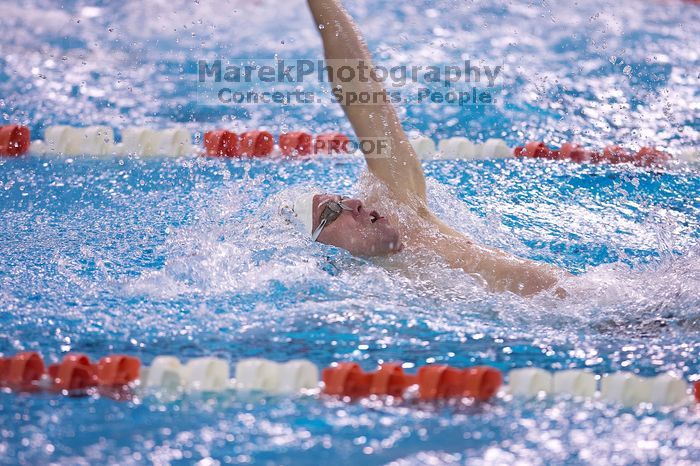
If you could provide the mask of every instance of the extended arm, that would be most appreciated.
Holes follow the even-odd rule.
[[[348,82],[341,82],[336,75],[331,75],[333,90],[346,96],[363,92],[375,99],[377,104],[349,104],[347,99],[341,99],[341,104],[354,129],[359,140],[367,139],[372,140],[382,139],[388,142],[389,151],[378,149],[379,144],[373,144],[375,150],[368,150],[369,144],[363,149],[369,170],[389,187],[397,199],[410,205],[418,210],[425,210],[425,181],[421,165],[401,126],[393,106],[389,101],[383,83],[372,79],[361,80],[360,67],[371,70],[373,66],[368,49],[351,18],[337,0],[308,0],[311,11],[317,24],[323,41],[326,60],[335,67],[350,66],[356,70],[355,78]],[[363,75],[368,76],[369,72],[364,71]]]
[[[479,274],[493,290],[506,290],[526,296],[531,295],[554,286],[562,274],[557,268],[516,257],[505,252],[477,245],[462,233],[455,230],[432,214],[427,207],[424,175],[419,161],[402,128],[393,106],[388,99],[382,82],[370,79],[360,80],[359,67],[373,68],[369,52],[352,20],[337,0],[307,0],[322,37],[327,63],[335,67],[348,66],[356,69],[355,78],[345,83],[336,73],[330,76],[334,91],[340,90],[340,96],[364,92],[373,98],[380,97],[375,105],[363,104],[349,104],[345,99],[340,102],[359,139],[370,138],[384,138],[389,142],[391,150],[388,154],[368,151],[364,153],[369,169],[388,186],[397,200],[414,209],[418,216],[439,230],[437,236],[431,233],[432,228],[416,227],[409,234],[413,242],[428,248],[443,257],[451,267],[462,269],[466,272]],[[561,296],[564,290],[557,290]]]

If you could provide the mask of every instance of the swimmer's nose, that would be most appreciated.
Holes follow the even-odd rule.
[[[361,201],[357,199],[349,199],[347,200],[343,200],[344,205],[352,210],[353,215],[359,215],[363,210],[363,206],[362,201]]]

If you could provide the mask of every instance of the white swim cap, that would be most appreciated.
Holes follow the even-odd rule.
[[[314,196],[318,193],[312,192],[307,192],[298,196],[294,202],[293,211],[294,215],[300,220],[304,228],[304,232],[311,236],[313,232],[313,202]]]

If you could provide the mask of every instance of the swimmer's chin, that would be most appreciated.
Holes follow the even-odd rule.
[[[374,250],[370,252],[366,253],[350,253],[357,257],[371,258],[375,258],[390,257],[395,255],[403,251],[406,245],[402,242],[398,242],[398,246],[394,243],[390,243],[380,251]]]
[[[385,253],[387,254],[383,254],[383,256],[390,257],[395,255],[403,251],[405,247],[405,244],[399,241],[398,246],[390,245],[389,251]]]
[[[388,256],[394,255],[403,251],[405,247],[405,244],[399,239],[399,235],[397,234],[394,240],[389,243],[389,249],[387,253]]]

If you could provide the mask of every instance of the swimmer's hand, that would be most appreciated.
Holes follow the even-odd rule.
[[[426,186],[422,167],[411,144],[405,134],[395,109],[387,95],[383,82],[377,79],[360,79],[366,74],[366,70],[374,69],[372,57],[358,28],[339,0],[307,0],[322,39],[334,96],[380,96],[374,105],[349,105],[349,98],[340,98],[339,102],[351,123],[359,142],[366,141],[361,147],[369,170],[386,184],[395,198],[408,205],[416,206],[416,198],[419,204],[426,204]],[[332,73],[330,67],[355,69],[352,79],[340,79],[337,73]]]
[[[561,299],[566,299],[569,295],[569,293],[563,288],[559,286],[557,286],[554,290],[554,292],[555,296]]]

